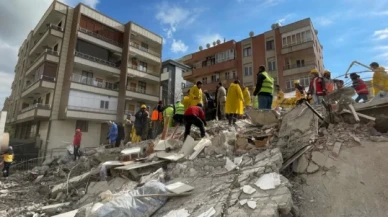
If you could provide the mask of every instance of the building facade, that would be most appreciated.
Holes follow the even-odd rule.
[[[157,103],[160,95],[159,90],[162,43],[162,37],[132,22],[123,24],[110,18],[87,6],[80,4],[73,8],[54,0],[35,28],[31,31],[19,50],[17,64],[15,68],[15,78],[12,84],[12,92],[8,100],[6,109],[8,113],[7,123],[15,127],[15,138],[24,139],[39,137],[42,142],[38,145],[42,153],[58,148],[62,148],[66,142],[71,143],[75,129],[79,128],[83,132],[82,145],[86,147],[96,146],[104,142],[108,131],[107,120],[122,121],[126,112],[134,113],[143,104],[152,105]]]
[[[176,61],[170,59],[163,62],[161,72],[161,84],[160,82],[161,90],[161,98],[164,104],[166,105],[170,104],[174,104],[178,101],[182,100],[184,95],[187,95],[182,91],[187,87],[192,86],[192,83],[183,79],[183,73],[187,72],[187,71],[191,70],[189,66],[183,64]]]
[[[181,58],[182,62],[192,67],[192,70],[184,73],[184,79],[191,82],[202,81],[204,91],[214,92],[218,83],[221,82],[227,86],[237,78],[242,84],[253,89],[256,83],[256,76],[260,65],[266,66],[268,74],[271,74],[277,84],[286,92],[294,91],[293,81],[299,79],[304,86],[308,86],[309,82],[309,73],[311,69],[316,68],[322,73],[324,69],[322,47],[317,37],[318,31],[314,29],[313,24],[309,18],[284,26],[277,24],[272,25],[271,30],[255,36],[253,32],[249,32],[249,37],[238,42],[233,40],[222,43],[218,40],[217,42],[213,42],[213,47],[209,43],[204,50],[201,46],[200,51],[187,55]]]

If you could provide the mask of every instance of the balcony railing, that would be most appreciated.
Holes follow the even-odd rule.
[[[316,65],[314,61],[307,61],[309,62],[305,62],[302,64],[303,63],[297,64],[286,65],[282,68],[285,70],[293,69],[296,68],[300,68],[308,66],[314,66]]]
[[[117,46],[122,47],[124,43],[116,41],[112,39],[106,37],[94,32],[84,28],[80,27],[79,26],[79,31],[94,37],[107,42]]]
[[[51,29],[55,29],[59,31],[63,32],[63,28],[56,25],[51,24],[47,24],[47,29],[42,33],[40,33],[40,37],[35,40],[33,45],[32,47],[33,49],[36,45],[46,33],[48,31]]]
[[[85,54],[77,51],[76,50],[75,55],[78,57],[92,61],[98,63],[112,67],[117,68],[119,68],[119,65],[117,64],[106,60],[100,59],[96,57],[86,54]]]
[[[116,114],[117,112],[116,110],[102,109],[98,108],[94,108],[78,106],[73,106],[69,105],[67,108],[70,110],[84,111],[87,112],[103,113],[112,114]]]
[[[155,56],[160,58],[161,57],[160,54],[147,48],[143,47],[138,44],[136,44],[132,42],[130,42],[130,46],[131,46],[143,51]]]
[[[74,82],[83,84],[100,88],[102,88],[110,90],[118,90],[118,85],[114,83],[96,79],[97,78],[92,78],[84,76],[77,74],[72,74],[71,79],[72,82]]]
[[[27,89],[36,83],[42,80],[44,81],[55,82],[56,78],[54,77],[52,77],[44,75],[41,75],[39,76],[32,81],[27,85],[26,86],[24,89],[25,90]]]
[[[43,55],[48,54],[56,56],[59,56],[59,52],[57,51],[55,51],[50,49],[46,49],[30,64],[29,67],[30,67],[38,61]]]
[[[22,113],[38,108],[36,109],[41,109],[50,110],[51,108],[52,107],[48,104],[44,104],[36,103],[37,104],[33,104],[21,110],[21,114]]]
[[[149,91],[148,91],[145,89],[139,88],[127,87],[127,90],[130,91],[138,93],[150,95],[155,96],[157,96],[157,94],[153,92]]]
[[[135,67],[137,66],[132,65],[128,65],[128,69],[129,68],[142,72],[152,75],[157,76],[161,75],[160,74],[155,72],[150,71],[139,66]]]

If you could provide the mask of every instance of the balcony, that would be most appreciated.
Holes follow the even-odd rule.
[[[137,88],[127,87],[126,95],[128,99],[130,99],[135,98],[144,101],[152,102],[156,102],[159,101],[159,96],[157,93],[139,88]]]
[[[187,70],[189,71],[186,71],[182,73],[182,77],[186,77],[192,75],[193,71],[191,70]]]
[[[144,80],[143,79],[155,82],[160,82],[160,73],[150,71],[139,66],[128,65],[128,76],[132,78],[136,77],[137,78],[140,80]]]
[[[119,42],[106,37],[94,32],[84,28],[80,27],[79,28],[78,37],[86,41],[94,43],[106,48],[117,52],[122,53],[122,46],[123,46],[122,42]]]
[[[316,68],[316,66],[315,61],[310,61],[303,64],[298,64],[288,65],[284,66],[283,71],[283,76],[288,76],[297,74],[306,73],[310,72],[312,69]]]
[[[32,62],[28,68],[28,69],[25,74],[26,76],[28,75],[40,65],[44,62],[47,61],[57,63],[59,63],[59,53],[60,52],[49,49],[45,49],[39,57],[38,57]]]
[[[206,66],[199,68],[193,69],[191,75],[188,75],[186,74],[183,76],[185,80],[192,79],[190,80],[197,78],[197,77],[201,77],[205,75],[214,74],[214,73],[224,71],[230,69],[235,69],[237,66],[237,61],[234,59],[230,60],[229,60],[222,62],[216,63],[212,65]]]
[[[55,85],[56,78],[43,75],[40,75],[40,76],[25,87],[23,91],[21,96],[24,97],[30,97],[38,95],[41,95],[39,96],[46,94],[52,90],[54,89]]]
[[[43,104],[37,103],[38,104],[33,104],[21,110],[18,116],[17,115],[17,119],[18,123],[20,121],[37,120],[35,119],[44,120],[48,120],[50,116],[51,112],[51,106],[47,104]]]
[[[43,52],[43,50],[48,46],[45,46],[43,45],[54,44],[58,42],[62,39],[64,34],[63,32],[63,28],[60,27],[55,25],[49,24],[45,32],[44,33],[40,33],[41,37],[36,39],[32,48],[29,54],[30,55],[32,55],[34,53],[38,53]]]
[[[83,53],[76,51],[75,54],[75,60],[74,60],[76,64],[79,64],[84,66],[88,66],[98,71],[106,71],[119,75],[120,73],[120,68],[119,70],[120,65],[116,63],[111,62],[106,60],[100,59],[96,57]]]
[[[57,1],[53,1],[53,2],[42,17],[41,19],[35,28],[33,32],[34,32],[34,35],[39,32],[40,32],[46,27],[45,24],[48,23],[57,23],[65,17],[67,12],[67,7],[66,5],[62,3]]]
[[[69,105],[66,109],[66,117],[71,119],[84,120],[94,120],[99,121],[116,120],[116,115],[117,111],[115,110],[100,109],[87,107],[73,106]]]
[[[311,40],[312,41],[302,42],[304,43],[295,44],[285,47],[282,48],[281,53],[281,54],[285,54],[302,50],[310,48],[313,48],[314,44],[315,43]]]
[[[135,57],[139,56],[144,57],[149,60],[154,62],[155,63],[159,64],[161,61],[161,55],[158,53],[147,48],[145,48],[133,42],[130,42],[130,46],[129,50],[130,52],[130,56]]]
[[[103,80],[99,80],[95,78],[90,78],[77,74],[72,74],[71,78],[70,79],[72,82],[70,88],[87,92],[91,92],[103,95],[118,97],[118,85],[112,82],[108,82]]]
[[[147,39],[152,41],[152,42],[161,46],[163,42],[161,41],[163,40],[162,37],[159,36],[137,25],[133,23],[132,22],[131,27],[132,33],[135,33],[134,35],[138,34]]]

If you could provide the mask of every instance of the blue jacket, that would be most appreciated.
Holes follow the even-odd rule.
[[[117,138],[118,134],[118,129],[116,124],[114,123],[112,123],[112,125],[110,127],[108,136],[110,141],[111,142],[115,142]]]

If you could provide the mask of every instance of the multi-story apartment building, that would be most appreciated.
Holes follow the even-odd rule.
[[[228,86],[234,79],[239,79],[242,84],[248,87],[253,87],[256,83],[256,75],[260,65],[265,65],[268,71],[284,91],[289,92],[294,90],[293,80],[299,79],[304,86],[308,86],[309,82],[308,75],[311,69],[316,68],[321,72],[324,70],[323,61],[322,47],[317,37],[318,31],[314,29],[312,21],[308,18],[285,26],[281,26],[277,24],[272,25],[271,30],[255,36],[253,32],[249,33],[249,37],[238,42],[233,40],[222,43],[220,41],[214,42],[212,47],[209,43],[206,49],[200,47],[200,51],[187,55],[180,60],[193,68],[191,70],[184,73],[184,79],[192,82],[203,81],[203,90],[211,92],[215,91],[217,83],[221,82]]]
[[[183,79],[183,74],[187,71],[191,70],[189,66],[183,64],[176,61],[170,59],[170,60],[163,61],[162,65],[161,78],[161,98],[165,105],[170,104],[174,104],[178,101],[182,100],[184,95],[187,95],[183,91],[187,85],[188,86],[192,85],[192,83],[187,81]]]
[[[15,137],[20,139],[33,138],[38,135],[42,141],[41,150],[48,150],[60,147],[66,142],[71,142],[76,128],[80,128],[83,133],[82,146],[96,146],[104,142],[108,131],[107,120],[122,121],[126,112],[134,112],[143,104],[152,105],[158,103],[159,95],[162,42],[162,37],[132,22],[123,24],[110,18],[87,6],[80,4],[73,8],[54,0],[35,28],[31,31],[19,50],[19,58],[15,70],[15,77],[12,87],[12,93],[7,102],[9,115],[7,122],[15,127]]]

